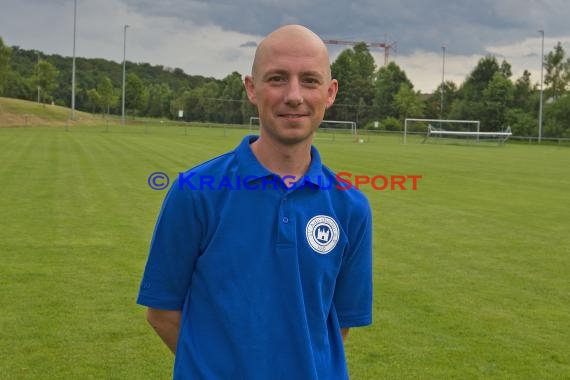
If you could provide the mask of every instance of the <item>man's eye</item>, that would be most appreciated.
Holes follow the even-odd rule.
[[[281,82],[285,80],[286,79],[282,76],[273,76],[269,78],[269,81],[272,82]]]
[[[315,78],[305,78],[304,81],[305,83],[310,84],[319,84],[319,80]]]

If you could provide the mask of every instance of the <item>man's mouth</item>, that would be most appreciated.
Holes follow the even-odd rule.
[[[279,117],[288,118],[299,118],[309,116],[305,114],[279,114]]]

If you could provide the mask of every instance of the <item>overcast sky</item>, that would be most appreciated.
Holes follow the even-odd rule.
[[[442,80],[442,46],[446,46],[445,63],[445,78],[460,84],[483,56],[492,54],[511,63],[515,80],[527,68],[532,74],[531,79],[537,83],[540,79],[540,54],[541,38],[538,30],[545,30],[545,55],[559,40],[570,54],[570,1],[566,0],[339,0],[216,0],[77,0],[76,57],[103,58],[123,62],[123,25],[127,24],[127,60],[181,68],[188,74],[222,78],[235,70],[242,74],[249,73],[256,44],[270,31],[283,24],[298,23],[309,27],[324,39],[395,43],[395,49],[390,50],[390,57],[405,71],[417,90],[432,92]],[[72,57],[74,0],[0,0],[0,35],[8,45]],[[378,67],[384,64],[383,49],[371,48]],[[347,46],[328,46],[332,61]]]

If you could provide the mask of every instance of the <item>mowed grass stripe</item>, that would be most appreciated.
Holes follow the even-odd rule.
[[[23,215],[16,210],[9,217],[10,223],[26,233],[22,226],[29,226],[30,235],[19,236],[20,247],[9,247],[7,259],[13,259],[17,266],[9,269],[10,279],[2,275],[11,288],[5,287],[6,294],[15,296],[4,304],[13,308],[12,323],[18,327],[23,320],[25,328],[10,328],[2,329],[16,335],[13,340],[17,345],[11,348],[10,357],[15,358],[9,362],[16,377],[46,378],[90,378],[100,378],[103,370],[101,360],[115,360],[108,377],[134,374],[141,370],[132,367],[130,372],[118,371],[119,368],[129,368],[120,356],[121,346],[113,342],[112,335],[126,334],[127,349],[140,335],[148,332],[145,326],[129,324],[124,325],[125,310],[140,311],[133,303],[136,286],[126,287],[124,281],[133,282],[143,268],[136,264],[136,275],[131,271],[120,271],[116,264],[134,249],[120,242],[121,238],[139,241],[141,256],[146,254],[148,236],[142,242],[129,236],[131,227],[123,235],[120,229],[115,229],[102,237],[97,236],[105,233],[105,220],[114,221],[120,213],[113,215],[113,210],[119,209],[117,203],[106,204],[106,191],[100,190],[101,181],[94,181],[97,163],[90,163],[71,134],[53,131],[41,133],[41,141],[28,159],[34,169],[28,171],[16,188],[26,188],[26,192],[19,192],[19,197],[25,201],[35,196],[46,197],[56,203],[50,206],[48,202],[36,202],[31,215]],[[39,245],[25,250],[26,240]],[[114,350],[99,351],[113,343]],[[109,243],[105,237],[112,237]],[[139,330],[128,329],[136,326]],[[141,313],[136,320],[143,318]]]
[[[3,192],[2,202],[3,216],[1,224],[3,247],[1,254],[2,266],[0,270],[0,277],[3,281],[0,301],[3,306],[2,333],[9,341],[18,343],[11,346],[2,357],[12,359],[5,362],[15,371],[8,372],[20,376],[33,375],[35,371],[31,364],[36,360],[52,360],[44,353],[54,344],[52,322],[54,300],[51,285],[61,262],[57,251],[51,249],[55,223],[54,212],[57,200],[52,179],[59,162],[57,154],[57,136],[34,131],[34,145],[22,159],[20,168],[14,167],[14,181]],[[17,130],[13,132],[21,139],[25,140],[30,130]]]
[[[114,345],[115,351],[106,351],[101,357],[85,363],[95,379],[103,373],[104,377],[123,378],[130,376],[144,377],[156,369],[144,370],[126,359],[142,346],[142,337],[149,333],[144,324],[130,323],[143,319],[142,309],[136,306],[134,302],[152,228],[152,221],[140,217],[144,210],[144,205],[139,196],[142,185],[137,183],[134,167],[140,162],[144,151],[125,151],[124,147],[102,135],[93,135],[86,139],[84,134],[72,134],[74,154],[78,161],[76,172],[82,174],[80,187],[88,187],[91,196],[86,201],[91,204],[86,231],[79,231],[79,238],[92,230],[90,247],[84,249],[83,262],[75,262],[85,270],[73,278],[77,283],[76,289],[82,289],[74,298],[81,300],[76,307],[82,312],[74,318],[77,324],[86,323],[93,326],[106,326],[106,329],[92,329],[84,340],[76,342],[78,351],[100,350],[108,344]],[[78,376],[87,371],[83,368],[70,373]],[[160,346],[155,346],[153,355],[161,356]],[[102,147],[112,147],[113,154],[100,154],[107,151]],[[79,209],[84,201],[78,198],[74,209]],[[83,299],[82,295],[94,293],[93,298]],[[99,199],[90,199],[97,194],[106,194]],[[162,372],[168,372],[169,368],[166,362]],[[102,362],[104,366],[97,369],[97,364]],[[68,368],[73,368],[71,359]],[[98,342],[93,348],[92,342]]]

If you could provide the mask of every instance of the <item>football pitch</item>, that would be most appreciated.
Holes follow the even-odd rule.
[[[344,135],[319,132],[315,141],[325,163],[334,170],[369,176],[422,175],[413,191],[409,182],[404,190],[377,190],[368,184],[362,186],[372,205],[374,216],[374,325],[351,330],[346,346],[351,379],[569,379],[570,371],[570,147],[510,144],[499,146],[420,144],[414,140],[403,146],[396,136],[373,136],[357,144]],[[144,127],[37,127],[0,129],[0,212],[0,379],[169,379],[173,357],[145,321],[144,310],[135,301],[153,227],[166,191],[151,190],[147,181],[152,172],[163,172],[172,177],[196,164],[235,147],[249,130],[232,128],[172,127],[156,125]]]

